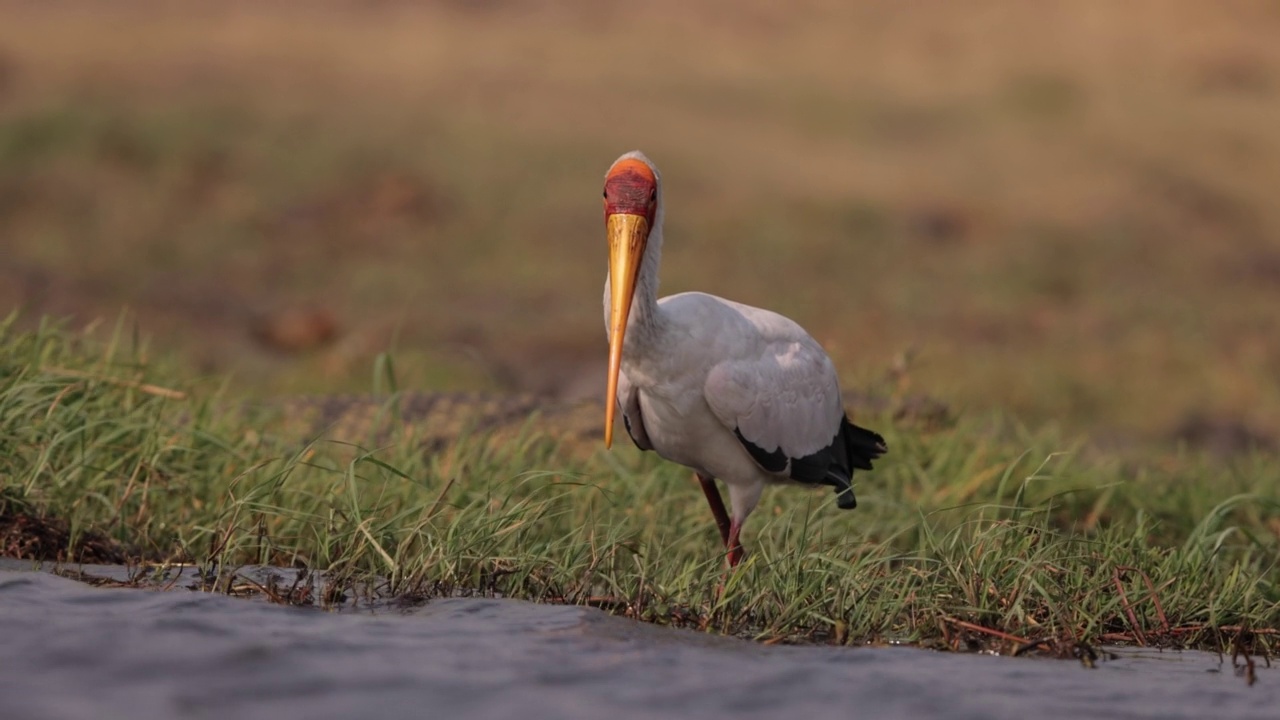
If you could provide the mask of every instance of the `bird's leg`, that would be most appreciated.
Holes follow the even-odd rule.
[[[735,520],[731,523],[726,542],[728,550],[728,563],[731,569],[737,566],[744,556],[745,552],[739,540],[739,536],[741,528],[741,524]]]
[[[731,524],[724,503],[712,477],[705,476],[700,473],[694,473],[700,483],[712,512],[723,542],[728,548],[730,537]]]
[[[730,568],[735,567],[742,559],[745,553],[739,540],[741,523],[731,520],[713,478],[695,472],[695,474],[703,489],[714,517],[723,542],[728,553],[727,557]]]

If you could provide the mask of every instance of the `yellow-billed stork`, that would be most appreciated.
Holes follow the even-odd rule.
[[[622,155],[607,171],[604,186],[604,214],[610,255],[603,302],[609,346],[605,431],[605,447],[611,446],[615,409],[620,410],[629,435],[641,450],[654,450],[659,456],[692,469],[708,500],[732,567],[744,556],[739,536],[744,521],[757,505],[766,483],[787,482],[834,487],[839,508],[852,509],[857,505],[850,481],[855,469],[867,470],[888,449],[881,435],[850,423],[845,413],[835,368],[823,348],[795,322],[776,313],[694,291],[657,299],[658,273],[663,236],[664,206],[660,173],[643,153],[636,151]],[[732,513],[727,513],[714,479],[719,478],[727,485]]]

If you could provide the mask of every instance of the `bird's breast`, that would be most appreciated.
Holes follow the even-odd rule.
[[[700,453],[717,432],[723,430],[711,413],[699,389],[690,388],[678,389],[668,385],[637,388],[637,399],[651,445],[656,453],[665,459],[699,469],[705,469]]]

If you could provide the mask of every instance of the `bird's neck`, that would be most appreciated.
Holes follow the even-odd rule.
[[[650,234],[637,278],[625,337],[624,356],[635,357],[636,353],[655,348],[661,336],[662,319],[657,300],[659,267],[663,240],[661,215],[659,212],[653,230]],[[610,311],[611,295],[610,281],[606,273],[604,300],[604,312],[607,329]]]
[[[633,301],[629,332],[640,328],[642,332],[654,330],[660,321],[657,300],[659,280],[659,269],[662,247],[662,228],[659,222],[650,236],[638,275]]]

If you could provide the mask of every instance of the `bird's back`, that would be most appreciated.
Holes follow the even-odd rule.
[[[776,312],[700,292],[684,292],[659,299],[659,307],[668,323],[675,325],[673,337],[714,344],[720,352],[715,354],[722,359],[745,359],[778,345],[799,344],[805,351],[827,358],[825,351],[798,323]]]

